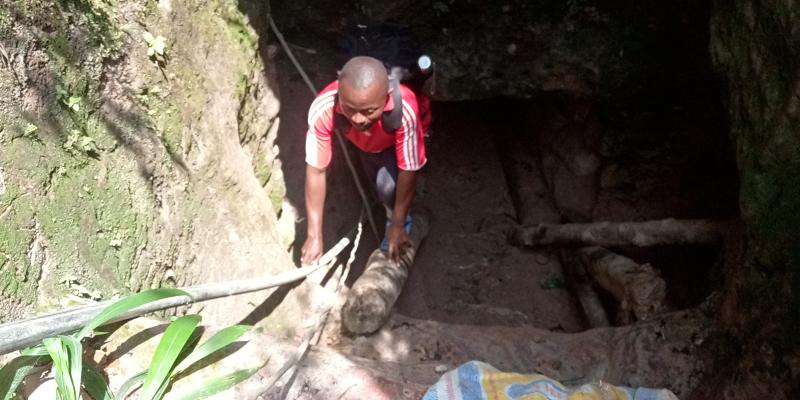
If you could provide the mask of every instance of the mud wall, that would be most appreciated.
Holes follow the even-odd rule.
[[[158,286],[178,286],[264,275],[292,267],[275,228],[284,190],[274,146],[279,106],[271,61],[264,45],[266,39],[251,28],[254,23],[266,24],[267,3],[228,0],[206,1],[131,1],[59,0],[51,1],[13,0],[0,7],[0,143],[0,321],[11,320],[32,313]],[[207,320],[234,321],[243,318],[267,296],[263,294],[205,305]],[[298,296],[290,296],[277,313],[283,316],[298,309]],[[275,328],[293,325],[280,317],[270,321]]]

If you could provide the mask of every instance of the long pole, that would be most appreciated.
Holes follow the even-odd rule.
[[[129,319],[152,312],[209,300],[263,290],[299,281],[320,268],[331,265],[338,254],[351,243],[351,236],[356,232],[354,230],[344,237],[320,259],[319,263],[280,273],[269,277],[244,279],[234,281],[205,284],[182,289],[191,295],[174,297],[152,302],[132,310],[108,322],[110,323]],[[104,309],[117,300],[108,300],[94,304],[77,307],[25,320],[12,322],[0,325],[0,355],[39,343],[45,338],[76,331],[82,327]]]

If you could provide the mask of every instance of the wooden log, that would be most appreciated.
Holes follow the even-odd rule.
[[[573,249],[562,249],[559,253],[560,260],[568,280],[567,284],[569,288],[576,296],[582,308],[586,322],[590,328],[606,327],[610,326],[609,318],[601,302],[597,293],[593,287],[593,278],[587,273],[581,258]]]
[[[726,232],[730,229],[731,225],[730,221],[666,219],[662,220],[639,222],[612,222],[561,224],[541,224],[530,226],[520,227],[513,233],[512,240],[515,244],[526,246],[554,245],[563,244],[577,244],[603,246],[614,246],[633,245],[643,247],[647,246],[673,244],[713,244],[721,242]]]
[[[593,246],[577,250],[578,257],[584,265],[586,270],[591,274],[599,285],[610,293],[620,302],[623,313],[620,322],[625,323],[633,322],[626,315],[631,312],[638,320],[647,320],[659,313],[666,311],[666,284],[658,271],[648,264],[639,264],[628,258],[610,251],[601,247]]]
[[[379,249],[375,250],[368,259],[365,270],[353,285],[348,294],[347,299],[341,311],[341,320],[344,328],[350,333],[362,335],[373,333],[379,329],[389,317],[393,306],[400,294],[408,276],[408,271],[413,262],[418,249],[429,228],[429,218],[422,212],[413,212],[410,236],[411,244],[402,254],[398,263],[389,260],[384,252]]]
[[[535,147],[525,135],[520,135],[516,128],[504,133],[503,139],[497,143],[503,155],[500,159],[508,182],[508,190],[516,211],[518,222],[523,225],[528,225],[542,223],[556,223],[561,221],[561,215],[554,204],[550,190],[537,162],[538,157],[531,149]]]

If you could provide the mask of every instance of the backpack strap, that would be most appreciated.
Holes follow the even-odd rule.
[[[392,93],[392,99],[395,107],[390,111],[383,113],[382,118],[383,129],[388,132],[395,131],[401,127],[402,123],[402,116],[403,112],[401,91],[399,81],[398,79],[390,78],[389,82]]]

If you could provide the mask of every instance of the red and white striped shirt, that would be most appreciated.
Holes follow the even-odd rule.
[[[351,126],[344,135],[357,147],[363,151],[373,153],[378,153],[394,146],[396,151],[398,169],[409,171],[419,170],[426,162],[422,127],[418,122],[418,106],[416,96],[410,88],[400,84],[403,112],[401,127],[393,132],[388,132],[383,129],[383,122],[380,118],[366,132],[361,132]],[[332,154],[332,139],[334,132],[334,113],[343,113],[337,100],[338,82],[334,81],[321,91],[311,105],[308,116],[308,122],[309,128],[306,134],[306,163],[316,168],[324,168],[329,165]],[[391,111],[396,106],[390,94],[387,99],[384,111]]]

